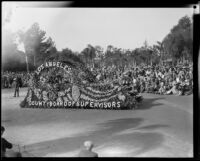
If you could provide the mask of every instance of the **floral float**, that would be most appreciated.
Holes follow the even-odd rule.
[[[94,81],[92,84],[87,78],[87,74],[82,68],[74,66],[64,61],[48,61],[43,64],[39,66],[29,81],[29,86],[27,94],[25,98],[20,105],[23,108],[74,108],[97,109],[132,109],[136,108],[138,103],[142,102],[142,96],[134,91],[130,91],[126,86],[114,85],[112,83],[108,84],[101,84]]]

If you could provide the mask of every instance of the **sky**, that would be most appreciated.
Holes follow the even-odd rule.
[[[72,8],[68,7],[64,8],[51,8],[33,7],[35,8],[27,7],[18,7],[14,9],[14,14],[12,14],[10,22],[5,27],[10,29],[14,32],[20,29],[25,30],[31,26],[34,22],[38,22],[42,30],[46,31],[46,36],[52,38],[55,43],[58,50],[61,50],[65,48],[69,48],[74,51],[80,52],[89,44],[94,46],[99,45],[105,49],[109,44],[119,48],[130,49],[134,49],[143,45],[145,40],[151,45],[155,44],[158,41],[162,41],[165,36],[169,33],[171,28],[178,23],[178,20],[185,15],[192,16],[193,12],[193,8],[122,8]]]

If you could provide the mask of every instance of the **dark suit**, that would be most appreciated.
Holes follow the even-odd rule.
[[[14,89],[15,87],[14,97],[16,97],[16,94],[18,98],[19,96],[19,89],[20,85],[19,78],[17,78],[14,82]]]
[[[1,156],[4,157],[5,157],[6,149],[11,149],[12,148],[12,144],[7,141],[6,139],[2,138],[1,139]]]
[[[78,155],[78,157],[98,157],[98,154],[94,152],[84,149],[85,150],[81,150]]]

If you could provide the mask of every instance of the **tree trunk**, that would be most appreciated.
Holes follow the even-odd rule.
[[[34,57],[34,68],[36,66],[35,63],[35,54]]]
[[[26,61],[27,73],[29,73],[29,66],[28,61],[28,57],[29,56],[25,55]]]

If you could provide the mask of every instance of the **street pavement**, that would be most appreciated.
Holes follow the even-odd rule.
[[[23,151],[23,146],[25,146],[26,154],[24,151],[24,156],[51,157],[76,157],[78,152],[82,147],[83,142],[87,140],[93,141],[95,145],[94,151],[98,153],[100,157],[193,157],[193,95],[187,96],[167,96],[163,95],[143,94],[144,100],[137,110],[108,110],[60,109],[24,109],[20,108],[19,104],[24,98],[28,88],[22,88],[20,92],[20,97],[13,97],[14,89],[2,89],[2,124],[6,129],[4,136],[5,138],[16,145],[20,145],[20,150]],[[18,146],[14,146],[13,150],[18,150]]]

